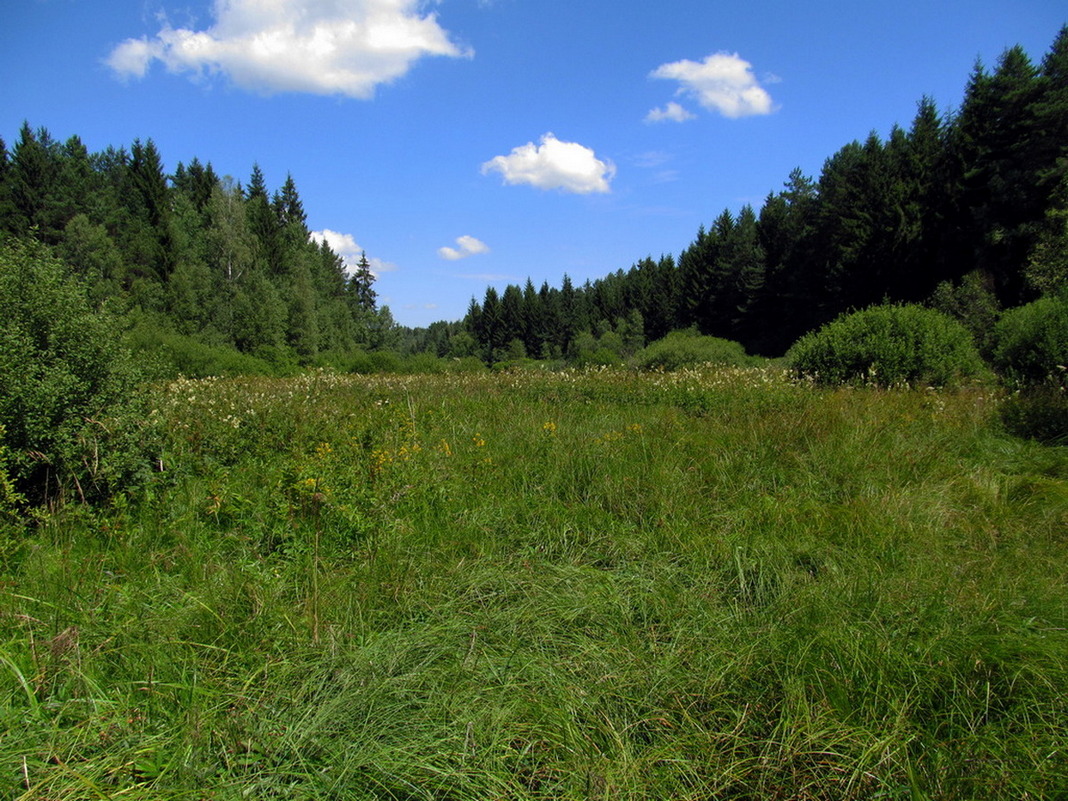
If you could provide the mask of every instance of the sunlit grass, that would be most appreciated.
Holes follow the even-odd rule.
[[[71,509],[9,545],[0,609],[0,791],[13,798],[517,798],[1049,798],[1068,793],[1062,741],[1068,739],[1066,602],[1063,571],[1068,523],[1068,455],[998,434],[995,397],[980,389],[948,392],[815,389],[770,368],[641,373],[623,371],[350,377],[321,373],[283,380],[180,381],[160,390],[151,422],[163,441],[153,483],[103,513]]]

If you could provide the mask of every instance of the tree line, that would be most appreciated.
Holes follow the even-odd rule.
[[[998,309],[1014,307],[1065,286],[1068,245],[1068,29],[1064,27],[1039,66],[1018,46],[1005,50],[992,72],[977,63],[958,111],[942,115],[931,98],[924,97],[908,130],[896,125],[885,139],[873,132],[863,141],[851,142],[827,159],[817,180],[795,169],[779,192],[769,194],[758,212],[750,206],[724,211],[675,258],[644,259],[628,268],[575,288],[567,275],[559,288],[509,285],[501,292],[490,286],[481,301],[473,299],[461,326],[438,324],[423,332],[421,345],[461,356],[473,351],[490,362],[522,356],[536,358],[583,357],[592,351],[619,355],[676,329],[694,327],[702,333],[737,341],[755,354],[780,355],[803,334],[847,311],[886,301],[928,303],[962,318],[981,339]]]
[[[0,138],[0,238],[35,238],[83,278],[95,303],[119,303],[146,326],[279,362],[312,362],[322,355],[380,348],[453,357],[477,356],[488,363],[523,358],[611,363],[674,330],[685,329],[739,342],[751,353],[778,356],[802,335],[845,312],[885,301],[927,303],[962,318],[982,344],[999,312],[1064,288],[1068,263],[1068,25],[1037,66],[1019,46],[1005,50],[992,71],[976,64],[959,110],[942,115],[931,98],[922,98],[910,126],[849,143],[828,158],[816,180],[797,169],[759,208],[726,209],[676,256],[649,257],[594,281],[511,285],[472,300],[464,318],[415,329],[396,327],[386,306],[379,309],[367,258],[349,269],[327,244],[313,241],[292,175],[272,193],[256,164],[244,186],[195,158],[167,175],[152,139],[91,154],[76,135],[62,143],[25,123],[10,151]]]
[[[32,238],[47,246],[83,279],[94,302],[101,304],[120,299],[133,316],[155,327],[271,359],[309,359],[324,351],[343,351],[373,344],[394,325],[387,308],[378,308],[369,264],[365,256],[350,271],[329,245],[311,240],[302,203],[291,174],[273,194],[256,164],[245,186],[195,159],[166,176],[158,150],[151,139],[91,154],[77,135],[59,143],[46,130],[24,123],[11,151],[0,138],[0,238]]]

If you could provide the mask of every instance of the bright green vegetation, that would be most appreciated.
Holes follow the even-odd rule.
[[[652,343],[637,354],[634,361],[639,368],[644,369],[670,370],[712,364],[735,366],[743,366],[750,365],[761,360],[749,357],[739,343],[714,337],[702,336],[692,329],[683,331],[673,331],[663,338]]]
[[[84,502],[105,499],[137,469],[138,449],[123,436],[137,437],[135,420],[140,377],[130,353],[119,342],[120,323],[115,316],[91,307],[83,285],[62,262],[50,257],[44,247],[32,242],[0,243],[0,456],[0,487],[11,477],[34,503],[60,494],[63,485]],[[127,425],[117,424],[125,416]]]
[[[1063,581],[1068,524],[1068,452],[1000,434],[996,398],[986,390],[912,391],[819,388],[768,369],[719,368],[661,374],[618,371],[347,377],[326,373],[291,378],[182,381],[159,388],[143,439],[163,470],[102,509],[69,504],[30,530],[7,528],[0,554],[0,796],[26,799],[496,799],[1053,798],[1068,795],[1068,609]]]
[[[914,305],[881,305],[841,316],[817,330],[804,335],[788,352],[786,359],[799,370],[823,384],[870,383],[886,386],[917,383],[944,386],[981,377],[985,369],[972,337],[963,324],[936,310]]]

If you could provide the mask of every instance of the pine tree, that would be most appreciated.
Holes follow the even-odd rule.
[[[949,143],[953,183],[953,217],[949,225],[960,234],[949,243],[956,278],[976,267],[991,276],[1000,301],[1011,306],[1021,301],[1023,294],[1023,270],[1034,241],[1035,225],[1042,216],[1046,199],[1034,190],[1041,178],[1042,166],[1035,159],[1034,146],[1042,136],[1036,125],[1035,107],[1041,92],[1037,69],[1018,45],[1004,52],[993,75],[977,64],[967,87],[964,103],[952,130]]]
[[[50,196],[53,192],[58,175],[58,165],[54,156],[51,137],[44,128],[35,133],[25,121],[12,154],[8,179],[10,183],[9,196],[15,212],[4,227],[12,233],[24,235],[35,229],[38,236],[47,242],[55,241],[57,232],[50,227],[47,212]]]
[[[348,293],[354,304],[355,308],[361,312],[374,312],[376,308],[377,294],[373,288],[373,284],[375,279],[365,252],[361,252],[361,257],[348,281]]]
[[[760,244],[757,217],[751,206],[746,204],[739,213],[736,223],[728,235],[724,248],[724,258],[725,281],[720,302],[724,316],[721,320],[721,336],[748,343],[760,327],[752,315],[759,294],[763,286],[765,270],[765,255]]]
[[[256,239],[260,251],[271,275],[277,277],[283,273],[282,249],[280,239],[281,223],[278,212],[272,206],[262,172],[258,164],[254,164],[248,185],[245,190],[249,228]]]
[[[131,148],[129,164],[123,175],[123,202],[128,213],[122,245],[128,260],[140,276],[163,283],[167,281],[174,266],[174,254],[170,224],[170,210],[169,193],[158,150],[150,138],[145,144],[136,139]]]
[[[482,304],[477,339],[482,347],[484,360],[490,365],[499,359],[503,350],[505,343],[500,297],[496,289],[490,285],[486,290]]]
[[[544,344],[549,338],[547,329],[546,312],[541,296],[535,288],[532,280],[528,277],[524,286],[522,294],[522,303],[524,327],[522,337],[527,354],[533,357],[538,357],[542,352]]]
[[[758,219],[759,240],[765,255],[764,283],[753,305],[751,320],[761,321],[759,335],[750,343],[754,352],[777,355],[782,353],[799,335],[812,328],[817,318],[817,280],[815,276],[815,239],[819,200],[816,182],[795,167],[781,192],[767,197]]]

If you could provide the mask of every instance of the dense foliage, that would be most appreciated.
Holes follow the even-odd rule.
[[[1068,291],[1057,296],[1044,297],[1005,313],[994,330],[994,365],[1017,391],[1002,407],[1001,417],[1010,432],[1053,444],[1068,444]]]
[[[1063,385],[1068,371],[1068,292],[1056,297],[1045,297],[1006,312],[999,320],[994,330],[994,366],[1009,379],[1024,385],[1040,384],[1051,381]]]
[[[111,314],[91,307],[84,284],[41,246],[17,243],[0,245],[0,452],[6,454],[13,488],[35,500],[52,499],[70,490],[84,500],[109,494],[138,467],[134,432],[124,414],[135,407],[134,391],[140,378],[130,354],[121,344],[119,321]],[[11,500],[11,493],[5,488],[0,508]]]
[[[706,364],[713,364],[733,366],[745,366],[754,361],[744,350],[739,343],[702,335],[692,330],[675,331],[649,345],[637,354],[635,361],[637,367],[644,369],[675,370],[686,367],[694,367]]]
[[[980,376],[985,368],[969,333],[962,324],[938,311],[915,305],[880,305],[858,312],[842,315],[819,329],[804,336],[787,352],[787,359],[799,372],[825,384],[870,383],[882,386],[920,383],[937,386],[959,383],[963,378]]]
[[[222,177],[196,159],[167,176],[154,143],[137,141],[129,148],[90,154],[77,135],[60,144],[44,129],[34,131],[25,123],[10,154],[0,139],[0,237],[31,237],[51,247],[88,286],[92,299],[119,298],[152,329],[260,356],[270,361],[309,360],[322,350],[344,350],[375,343],[381,329],[393,325],[386,309],[378,310],[367,258],[347,267],[328,245],[311,239],[301,201],[292,176],[270,196],[260,169],[256,166],[246,187]]]

